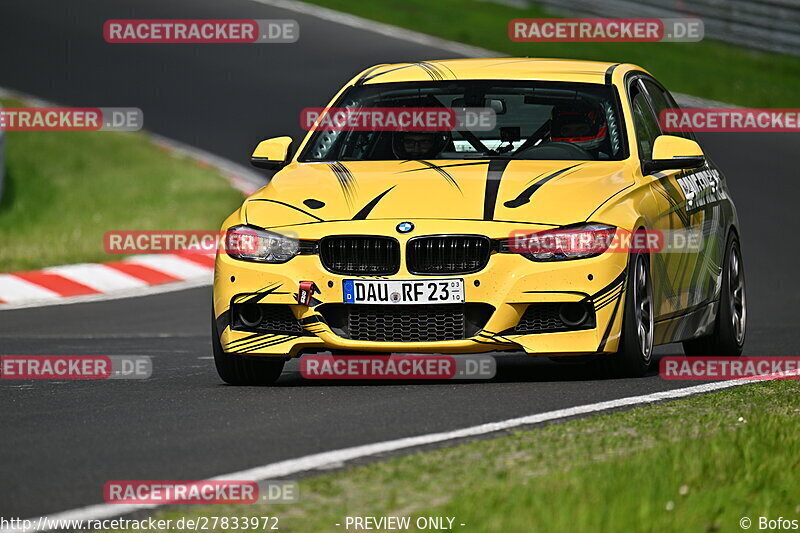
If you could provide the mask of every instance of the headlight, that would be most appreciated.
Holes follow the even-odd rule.
[[[225,234],[225,251],[229,256],[239,260],[269,263],[284,263],[300,253],[300,241],[295,238],[246,225],[230,227]]]
[[[498,249],[499,253],[517,253],[533,261],[556,261],[587,258],[597,256],[605,252],[611,245],[614,239],[617,227],[599,224],[581,224],[531,233],[520,230],[513,233],[510,238],[501,240]]]

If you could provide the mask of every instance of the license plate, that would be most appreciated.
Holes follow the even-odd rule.
[[[464,303],[464,283],[462,278],[443,278],[441,279],[411,280],[363,280],[347,279],[343,281],[344,303],[363,304],[427,304]]]

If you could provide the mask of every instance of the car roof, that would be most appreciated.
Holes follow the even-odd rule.
[[[520,80],[565,81],[593,83],[606,83],[606,74],[621,64],[608,62],[543,58],[484,58],[480,59],[454,59],[378,65],[362,72],[357,81],[364,84],[423,81],[442,81],[462,79],[479,80]],[[642,69],[633,65],[623,65],[627,68],[621,70]]]

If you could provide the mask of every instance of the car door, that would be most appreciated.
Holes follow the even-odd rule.
[[[669,229],[673,246],[655,255],[654,267],[661,270],[663,281],[660,290],[660,316],[664,318],[700,310],[715,299],[720,282],[721,267],[726,238],[727,222],[731,216],[726,208],[728,204],[722,176],[710,158],[706,157],[706,162],[703,167],[696,169],[658,172],[651,175],[651,188],[659,203],[660,224],[661,229]],[[642,75],[633,80],[649,104],[651,118],[658,117],[665,109],[678,109],[678,105],[666,89],[649,76]],[[667,338],[661,341],[680,340],[684,335],[676,322],[665,334]],[[691,132],[670,133],[663,130],[656,119],[655,126],[660,134],[676,135],[695,140]]]
[[[697,259],[695,254],[675,251],[668,246],[650,253],[653,276],[654,302],[656,319],[664,319],[681,314],[688,309],[691,299],[690,274]],[[656,204],[655,215],[649,229],[657,231],[666,238],[685,232],[691,227],[691,218],[686,209],[686,197],[677,180],[682,171],[670,170],[645,175]],[[651,160],[653,145],[657,137],[663,133],[658,123],[657,112],[654,108],[653,99],[647,90],[641,76],[634,76],[629,79],[628,91],[633,115],[640,160],[644,163]]]
[[[677,183],[686,201],[683,206],[689,218],[689,237],[694,238],[698,246],[689,250],[687,265],[679,284],[685,291],[687,295],[685,310],[692,311],[708,304],[716,299],[721,281],[722,266],[727,238],[727,230],[732,217],[731,204],[727,194],[723,175],[711,158],[706,155],[704,167],[678,172],[670,179]],[[658,114],[665,109],[680,108],[670,93],[654,80],[645,76],[641,81],[651,100],[654,110]],[[696,141],[694,134],[689,132],[671,134],[685,137]]]

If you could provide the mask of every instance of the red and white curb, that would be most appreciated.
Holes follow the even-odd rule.
[[[212,284],[215,257],[201,254],[182,255],[172,254],[156,254],[135,256],[116,262],[78,264],[50,267],[34,271],[6,273],[0,273],[0,310],[126,298],[174,291]],[[158,135],[143,131],[155,146],[170,153],[175,157],[188,157],[202,166],[216,169],[225,180],[245,195],[250,195],[266,183],[265,177],[245,167],[210,153]],[[0,87],[0,97],[17,99],[26,105],[41,107],[58,107],[58,105],[33,96]]]
[[[0,274],[0,310],[5,309],[112,299],[165,292],[210,284],[213,280],[215,257],[207,255],[195,254],[190,255],[158,254],[134,256],[121,261],[102,263],[88,263],[51,267],[40,270]]]

